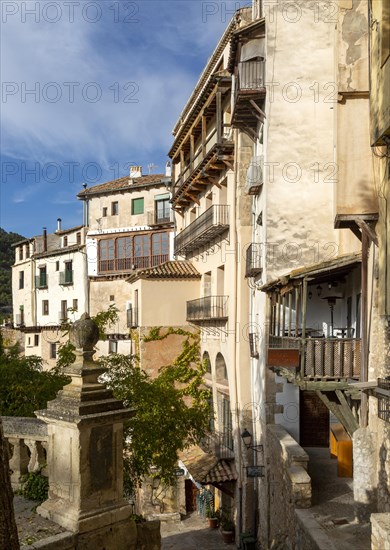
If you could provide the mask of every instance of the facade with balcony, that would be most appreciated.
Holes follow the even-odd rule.
[[[243,476],[242,462],[246,455],[240,436],[245,427],[245,405],[251,401],[250,385],[245,382],[249,379],[249,347],[245,328],[248,324],[249,287],[245,279],[245,250],[251,239],[250,199],[245,191],[246,174],[250,160],[251,148],[250,138],[232,126],[232,100],[235,84],[228,69],[229,55],[236,30],[252,22],[252,10],[245,8],[238,11],[218,43],[174,129],[174,141],[169,153],[172,163],[172,206],[175,213],[176,231],[174,242],[175,258],[190,262],[200,274],[196,295],[185,300],[186,321],[202,332],[202,355],[208,360],[209,372],[204,381],[212,391],[215,416],[208,444],[213,448],[217,460],[228,460],[235,472],[235,477],[227,476],[226,483],[214,484],[214,497],[223,507],[236,511],[246,501],[250,483]],[[251,518],[245,517],[244,525],[249,526]],[[222,448],[226,451],[225,456],[220,456]],[[244,486],[243,495],[237,489]]]
[[[128,176],[87,188],[78,194],[78,198],[84,202],[84,215],[88,226],[87,239],[88,272],[90,295],[90,314],[93,315],[114,305],[118,310],[118,323],[108,328],[108,339],[98,343],[97,355],[105,355],[115,352],[127,354],[131,353],[132,345],[129,330],[138,326],[140,311],[127,281],[128,277],[137,271],[156,267],[170,260],[172,256],[173,238],[173,225],[170,201],[170,167],[167,166],[165,174],[156,174],[142,175],[142,167],[132,166]]]
[[[45,229],[43,234],[15,245],[15,263],[12,268],[13,280],[14,327],[23,332],[24,350],[25,355],[37,355],[42,357],[44,368],[51,368],[56,364],[58,347],[65,337],[61,328],[62,323],[68,320],[75,321],[88,309],[88,296],[87,269],[84,225],[68,229],[62,229],[59,218],[56,232],[50,233]]]

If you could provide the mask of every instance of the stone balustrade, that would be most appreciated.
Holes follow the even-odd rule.
[[[46,465],[47,444],[48,440],[47,425],[42,421],[36,418],[20,417],[4,417],[2,419],[4,435],[9,445],[9,454],[10,458],[9,465],[11,472],[11,482],[13,490],[20,489],[22,476],[30,472],[36,472],[42,465]],[[46,467],[43,467],[42,474],[47,476]]]

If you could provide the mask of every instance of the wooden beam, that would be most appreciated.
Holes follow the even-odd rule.
[[[358,226],[377,247],[378,245],[378,239],[374,228],[373,228],[364,220],[360,218],[356,218],[356,223]]]
[[[194,136],[191,132],[190,139],[190,167],[191,173],[193,170],[194,152],[194,147],[195,141]]]
[[[317,391],[316,393],[326,406],[331,413],[337,418],[346,430],[351,437],[352,437],[354,431],[353,426],[349,423],[348,419],[344,416],[343,411],[340,407],[340,404],[336,402],[329,399],[327,395],[321,391]]]
[[[353,431],[357,430],[359,426],[358,420],[357,419],[353,413],[347,400],[343,392],[343,391],[339,389],[335,392],[338,398],[344,414],[347,417],[350,424],[354,429]]]
[[[358,228],[355,223],[352,223],[349,227],[349,228],[357,238],[361,241],[362,241],[362,236],[361,232]]]
[[[262,110],[255,102],[254,100],[250,100],[250,103],[252,106],[258,113],[262,118],[263,122],[266,117],[265,113]]]
[[[234,165],[230,162],[226,160],[223,160],[224,164],[231,170],[234,171]]]
[[[189,193],[187,193],[188,197],[194,202],[200,206],[200,202],[199,201],[196,197]]]
[[[207,128],[207,120],[205,116],[202,116],[201,120],[202,122],[202,130],[201,134],[202,148],[202,157],[204,158],[206,155],[206,148]]]
[[[368,336],[367,332],[368,314],[368,260],[369,238],[366,232],[362,230],[362,253],[361,276],[361,368],[360,381],[365,383],[368,379]],[[367,396],[363,391],[360,410],[360,417],[361,427],[367,427],[368,423],[368,398]]]
[[[216,121],[217,139],[217,143],[220,143],[222,140],[222,108],[221,93],[219,90],[216,95]]]

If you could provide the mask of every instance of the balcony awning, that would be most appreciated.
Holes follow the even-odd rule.
[[[200,274],[192,263],[188,261],[172,260],[173,261],[168,261],[153,267],[137,269],[126,281],[132,283],[139,279],[161,280],[164,279],[187,280],[197,280],[201,278]]]
[[[322,282],[326,280],[330,277],[337,275],[347,274],[353,268],[361,264],[361,253],[356,253],[352,254],[344,255],[335,259],[322,262],[308,266],[304,266],[291,271],[288,273],[262,286],[260,290],[264,292],[269,292],[279,288],[288,286],[293,280],[298,280],[307,277],[317,281]]]
[[[203,485],[211,484],[216,485],[226,482],[237,481],[237,472],[234,464],[234,460],[219,459],[213,454],[205,452],[199,446],[195,445],[188,449],[179,453],[179,457],[195,481]]]

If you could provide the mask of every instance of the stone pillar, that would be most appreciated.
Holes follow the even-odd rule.
[[[358,428],[353,434],[353,457],[354,499],[356,506],[356,515],[358,520],[362,522],[368,521],[371,513],[376,510],[376,494],[375,471],[375,451],[376,447],[371,433],[368,428]]]
[[[123,499],[123,421],[135,414],[130,409],[126,409],[97,378],[105,371],[91,359],[99,336],[98,328],[86,313],[73,326],[70,332],[70,340],[76,347],[76,360],[66,371],[72,382],[63,388],[45,410],[37,411],[36,416],[48,424],[48,455],[49,497],[37,510],[39,514],[78,534],[78,548],[104,548],[108,550],[127,550],[133,548],[131,541],[136,539],[135,523],[129,520],[133,508]]]

